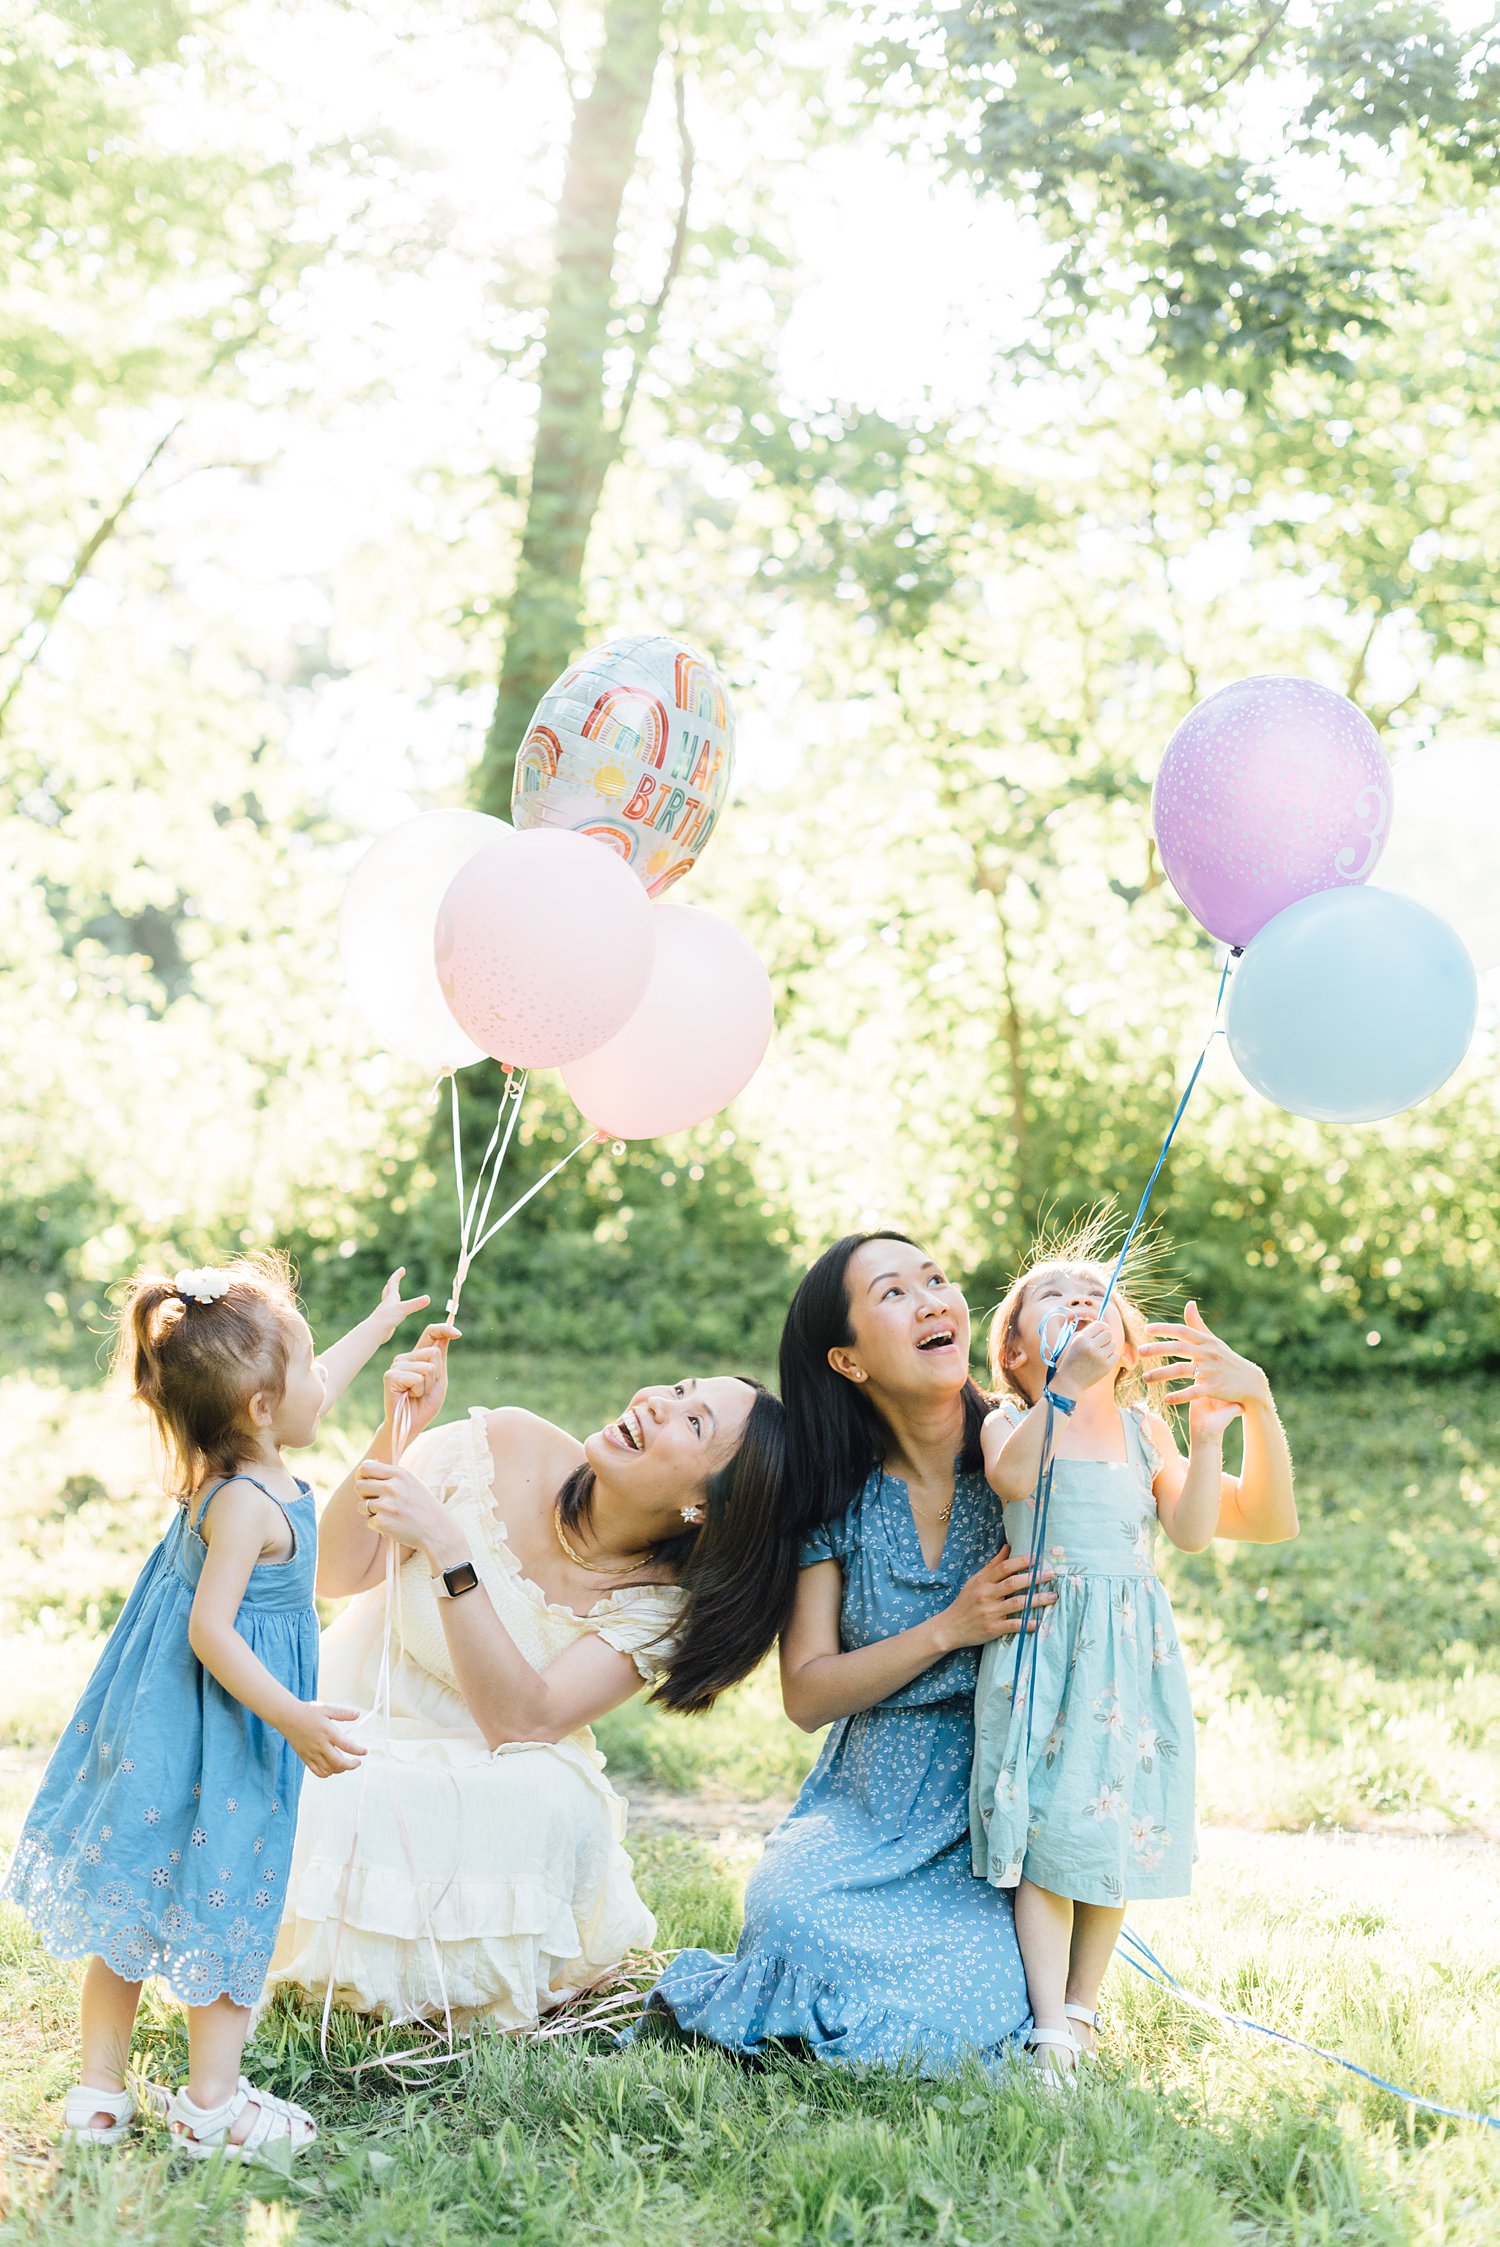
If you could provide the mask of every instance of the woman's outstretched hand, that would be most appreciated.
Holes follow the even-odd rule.
[[[1144,1377],[1150,1385],[1183,1381],[1184,1386],[1164,1391],[1163,1402],[1188,1405],[1190,1433],[1207,1437],[1221,1434],[1246,1407],[1270,1402],[1270,1385],[1264,1370],[1236,1352],[1209,1329],[1194,1301],[1187,1303],[1183,1322],[1157,1322],[1149,1326],[1140,1353],[1143,1359],[1164,1359],[1169,1362],[1149,1365]]]
[[[459,1329],[447,1324],[428,1325],[413,1349],[396,1357],[384,1375],[384,1393],[387,1424],[393,1426],[398,1399],[406,1398],[409,1415],[407,1430],[408,1440],[426,1428],[440,1412],[447,1390],[447,1351],[450,1343],[459,1338]]]
[[[1029,1556],[1012,1557],[1009,1546],[1003,1546],[995,1558],[971,1577],[938,1619],[948,1648],[982,1644],[999,1637],[1016,1635],[1020,1629],[1033,1567]],[[1044,1568],[1038,1574],[1028,1631],[1037,1629],[1037,1609],[1055,1604],[1055,1593],[1041,1588],[1052,1579],[1052,1570]]]

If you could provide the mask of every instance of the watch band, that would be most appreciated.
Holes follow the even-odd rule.
[[[466,1560],[450,1568],[433,1574],[431,1581],[439,1598],[457,1598],[478,1587],[479,1577],[472,1560]]]

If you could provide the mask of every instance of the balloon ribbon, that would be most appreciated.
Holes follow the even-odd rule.
[[[493,1222],[488,1222],[497,1182],[510,1147],[529,1078],[528,1072],[507,1069],[495,1123],[475,1175],[472,1191],[466,1198],[456,1074],[449,1071],[453,1160],[459,1219],[459,1253],[446,1312],[447,1323],[453,1324],[465,1282],[480,1251],[544,1187],[584,1149],[608,1138],[604,1133],[591,1131]]]
[[[408,1874],[420,1906],[423,1935],[432,1958],[443,2019],[441,2039],[434,2025],[416,2022],[442,2049],[417,2046],[393,2053],[379,2053],[350,2070],[355,2076],[370,2068],[431,2067],[459,2058],[442,1955],[419,1865],[397,1785],[392,1751],[391,1688],[393,1636],[400,1637],[400,1581],[394,1540],[385,1537],[384,1606],[382,1648],[372,1715],[376,1731],[376,1747]],[[323,2059],[331,2064],[328,2036],[337,1978],[336,1969],[348,1918],[350,1888],[357,1865],[371,1764],[367,1754],[356,1777],[357,1794],[348,1855],[344,1869],[320,2022],[319,2043]],[[392,1463],[398,1462],[410,1433],[411,1405],[405,1393],[397,1397],[392,1416]]]
[[[1124,1962],[1186,2006],[1225,2025],[1253,2033],[1317,2057],[1379,2087],[1412,2106],[1435,2114],[1500,2130],[1500,2115],[1445,2105],[1393,2083],[1336,2052],[1271,2027],[1245,2015],[1232,2013],[1217,2003],[1189,1992],[1170,1972],[1128,1924],[1121,1929]]]
[[[1042,1450],[1031,1500],[1033,1529],[1030,1559],[1032,1565],[1019,1627],[1013,1675],[1011,1717],[1014,1721],[1021,1691],[1021,1674],[1030,1638],[1030,1668],[1026,1691],[1026,1750],[1029,1754],[1040,1626],[1031,1630],[1036,1589],[1036,1569],[1045,1555],[1045,1536],[1053,1481],[1055,1422],[1059,1409],[1072,1410],[1055,1396],[1052,1385],[1059,1361],[1076,1331],[1076,1323],[1057,1312],[1044,1322],[1041,1338],[1044,1366],[1043,1402],[1046,1410]],[[1218,988],[1212,1022],[1162,1142],[1157,1157],[1113,1267],[1098,1314],[1101,1318],[1115,1291],[1127,1257],[1145,1219],[1150,1200],[1215,1038],[1221,1034],[1220,1017],[1233,964],[1240,956],[1240,948],[1233,948],[1226,957]],[[1048,1333],[1055,1319],[1062,1323],[1049,1346]]]

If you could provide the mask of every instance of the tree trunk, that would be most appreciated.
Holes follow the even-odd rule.
[[[515,755],[538,699],[577,651],[582,609],[582,579],[587,539],[615,444],[605,419],[604,365],[614,307],[613,268],[622,201],[632,173],[661,48],[664,0],[605,0],[601,52],[592,88],[576,109],[557,219],[555,272],[549,308],[529,497],[495,710],[475,786],[475,801],[487,812],[508,817]]]

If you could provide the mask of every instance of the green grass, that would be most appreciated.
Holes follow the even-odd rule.
[[[371,2049],[359,2024],[340,2021],[330,2068],[308,2014],[281,2000],[260,2032],[251,2067],[319,2112],[326,2140],[288,2174],[221,2176],[175,2163],[154,2126],[122,2157],[54,2150],[57,2102],[73,2073],[77,1969],[47,1961],[15,1913],[0,1911],[0,2111],[9,2161],[6,2242],[87,2243],[489,2242],[720,2243],[1089,2242],[1096,2247],[1241,2247],[1242,2242],[1478,2247],[1500,2236],[1500,2135],[1417,2115],[1350,2075],[1194,2016],[1117,1964],[1102,2065],[1077,2102],[1051,2107],[1026,2084],[852,2077],[782,2057],[759,2069],[657,2040],[619,2053],[600,2037],[530,2045],[486,2037],[419,2092],[352,2069]],[[1172,1585],[1194,1656],[1208,1826],[1193,1900],[1137,1909],[1131,1918],[1190,1986],[1457,2106],[1500,2106],[1500,1878],[1490,1844],[1500,1802],[1500,1630],[1496,1610],[1500,1397],[1480,1381],[1294,1396],[1288,1404],[1306,1532],[1297,1546],[1177,1559]],[[36,1766],[164,1515],[143,1442],[77,1349],[0,1384],[0,1506],[8,1532],[6,1663],[0,1699],[0,1841],[20,1823]],[[661,1813],[631,1843],[663,1944],[731,1945],[759,1828],[794,1789],[817,1744],[786,1725],[768,1672],[695,1722],[633,1703],[600,1728],[615,1774]],[[514,1398],[581,1428],[617,1408],[649,1366],[457,1355],[453,1405]],[[324,1486],[356,1450],[374,1402],[369,1378],[322,1440],[309,1472]],[[185,2055],[181,2015],[148,1995],[141,2056],[151,2071],[175,2079]]]

